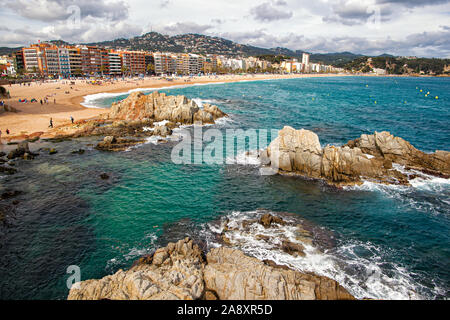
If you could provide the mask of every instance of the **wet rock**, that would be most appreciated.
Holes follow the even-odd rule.
[[[75,154],[81,155],[85,153],[85,150],[83,149],[78,149],[80,150],[75,150],[70,153]]]
[[[11,175],[17,173],[17,169],[9,167],[3,165],[2,167],[0,164],[0,173],[8,174]]]
[[[272,214],[266,213],[268,214],[265,214],[260,218],[259,223],[265,227],[266,228],[267,228],[271,227],[272,223],[283,225],[285,225],[285,224],[284,220],[276,216],[270,215]]]
[[[154,135],[158,135],[164,137],[170,136],[172,134],[172,130],[166,126],[156,126],[154,129],[153,133]]]
[[[18,142],[17,148],[9,152],[9,153],[7,157],[9,159],[21,158],[26,153],[30,153],[29,146],[27,141],[23,141],[19,143]]]
[[[113,136],[106,136],[103,140],[104,143],[107,144],[113,144],[117,143],[117,139]]]
[[[106,141],[99,142],[95,148],[95,149],[103,151],[108,151],[115,152],[122,151],[126,150],[131,147],[144,142],[146,140],[136,139],[131,139],[119,138],[117,139],[113,137],[105,137]]]
[[[7,190],[1,194],[0,198],[3,200],[4,200],[16,197],[21,194],[22,194],[22,191],[14,190]]]
[[[281,249],[285,252],[293,256],[300,256],[304,257],[305,255],[304,250],[305,250],[304,246],[298,243],[294,243],[287,240],[283,240],[282,243]]]
[[[110,178],[108,174],[106,173],[102,173],[100,176],[101,179],[104,180],[108,180]]]

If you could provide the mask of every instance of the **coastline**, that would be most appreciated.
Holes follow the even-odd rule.
[[[0,129],[3,133],[7,128],[12,133],[8,136],[2,134],[2,141],[9,141],[22,140],[31,137],[40,136],[44,138],[52,138],[59,134],[59,129],[69,124],[71,115],[77,121],[81,121],[95,118],[106,112],[107,109],[82,106],[86,96],[105,93],[114,94],[125,94],[132,91],[141,91],[182,86],[232,83],[234,82],[304,78],[347,76],[340,74],[300,74],[296,75],[254,75],[239,76],[231,75],[212,77],[201,77],[190,80],[187,76],[171,81],[157,78],[129,79],[122,80],[112,83],[104,83],[100,85],[90,84],[83,80],[77,80],[72,84],[65,80],[60,80],[44,84],[34,83],[28,87],[18,85],[6,86],[10,93],[12,98],[4,100],[6,104],[18,110],[18,113],[0,113]],[[20,103],[18,99],[25,99],[29,101],[34,98],[38,101],[34,103]],[[48,128],[50,119],[53,118],[54,128]],[[39,100],[47,98],[48,102],[41,105]]]

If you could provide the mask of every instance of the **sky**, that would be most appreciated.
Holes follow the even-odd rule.
[[[47,40],[63,40],[73,43],[84,43],[134,37],[154,30],[169,35],[196,33],[222,37],[237,42],[266,48],[283,47],[317,53],[342,52],[347,51],[360,54],[375,55],[386,53],[403,56],[450,58],[450,0],[295,0],[88,0],[0,0],[0,46],[16,47]]]

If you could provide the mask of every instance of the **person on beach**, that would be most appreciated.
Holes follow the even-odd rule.
[[[52,128],[53,128],[53,121],[51,117],[50,119],[50,123],[49,127]]]
[[[10,133],[9,129],[6,129],[6,134],[9,135]]]
[[[71,115],[70,117],[71,123],[74,124],[74,119]]]
[[[40,103],[42,106],[43,104],[43,100],[41,98]]]
[[[54,99],[54,104],[56,104],[56,99]]]

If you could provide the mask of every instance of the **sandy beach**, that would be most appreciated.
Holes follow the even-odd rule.
[[[179,85],[188,85],[221,82],[234,82],[247,80],[283,79],[312,77],[335,76],[328,74],[308,74],[300,75],[239,75],[209,76],[191,78],[185,77],[175,79],[171,81],[155,77],[128,79],[111,82],[104,82],[100,85],[83,80],[76,80],[74,84],[66,80],[59,80],[43,83],[33,83],[29,86],[21,86],[17,84],[5,86],[10,92],[11,98],[4,100],[6,104],[14,108],[19,112],[0,112],[0,128],[3,141],[19,140],[38,135],[44,138],[52,137],[60,133],[60,128],[69,125],[71,116],[77,121],[94,118],[107,111],[107,109],[87,108],[81,105],[85,96],[100,93],[108,93],[125,92],[138,88],[158,88]],[[50,117],[53,119],[54,128],[49,128]],[[27,99],[27,103],[19,102],[19,99]],[[6,135],[6,129],[10,130],[10,134]],[[34,98],[38,102],[29,102]],[[49,101],[45,104],[45,98]],[[44,103],[40,103],[41,98]]]

